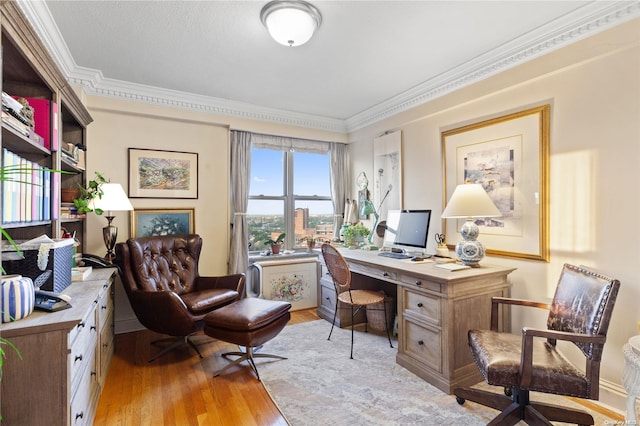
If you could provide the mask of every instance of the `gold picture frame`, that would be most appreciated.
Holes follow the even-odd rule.
[[[151,209],[139,208],[131,212],[130,229],[130,237],[134,238],[151,236],[172,235],[182,235],[195,233],[195,208],[189,208]]]
[[[480,241],[485,245],[487,254],[492,255],[549,262],[549,161],[550,105],[546,104],[506,115],[441,132],[444,170],[443,210],[457,185],[462,184],[468,179],[473,183],[481,183],[503,215],[480,225]],[[459,232],[462,222],[458,219],[443,220],[443,229],[450,249],[461,239]]]

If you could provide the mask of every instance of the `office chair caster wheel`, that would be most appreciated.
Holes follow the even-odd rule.
[[[510,387],[505,387],[504,390],[504,395],[508,397],[511,397],[513,394],[512,388]]]
[[[456,396],[456,401],[459,405],[463,405],[464,404],[466,400],[464,398]]]

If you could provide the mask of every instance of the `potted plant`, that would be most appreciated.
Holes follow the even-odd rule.
[[[317,239],[313,236],[306,236],[301,239],[301,242],[306,242],[307,247],[308,251],[312,251],[315,247],[317,241],[318,243],[319,239]]]
[[[281,233],[275,240],[271,239],[264,241],[264,244],[270,246],[272,255],[273,254],[279,254],[281,248],[284,243],[285,233]]]
[[[357,224],[348,226],[344,231],[344,238],[345,244],[349,247],[358,247],[364,240],[364,238],[368,236],[371,231],[361,223]]]
[[[108,182],[101,173],[95,171],[95,178],[89,181],[88,182],[86,187],[79,185],[79,191],[78,198],[73,200],[74,205],[77,209],[78,214],[84,214],[93,211],[100,216],[103,212],[102,209],[93,209],[90,207],[90,203],[93,199],[102,197],[103,193],[101,185]]]

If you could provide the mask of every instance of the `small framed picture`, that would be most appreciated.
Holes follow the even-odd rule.
[[[131,212],[131,226],[130,235],[132,238],[152,236],[175,235],[181,235],[190,234],[195,232],[195,208],[188,208],[186,209],[137,209]]]
[[[134,198],[183,198],[198,199],[198,153],[129,148],[129,197]]]

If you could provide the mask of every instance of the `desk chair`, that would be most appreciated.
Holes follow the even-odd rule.
[[[492,297],[491,330],[469,330],[468,339],[472,354],[487,383],[505,388],[505,395],[469,388],[457,388],[453,391],[459,404],[468,400],[503,411],[489,425],[513,425],[522,420],[531,425],[551,425],[550,421],[556,421],[589,425],[595,424],[593,417],[587,413],[566,407],[530,401],[530,391],[535,391],[597,400],[599,396],[599,374],[602,352],[620,282],[586,269],[565,264],[551,305],[523,300],[498,297]],[[498,331],[498,313],[500,304],[506,304],[548,309],[547,329],[524,327],[519,335]],[[585,371],[577,368],[557,350],[556,340],[572,342],[580,349],[585,359]]]
[[[391,349],[393,346],[390,337],[387,318],[386,305],[384,302],[384,294],[369,290],[355,290],[351,289],[351,273],[348,264],[342,255],[331,245],[326,243],[321,246],[322,253],[325,263],[333,281],[336,294],[336,303],[332,325],[328,339],[329,341],[334,327],[337,312],[340,307],[340,301],[351,309],[351,351],[350,358],[353,359],[354,327],[354,318],[360,309],[369,307],[370,311],[378,308],[371,308],[370,305],[382,304],[384,314],[386,331]]]

